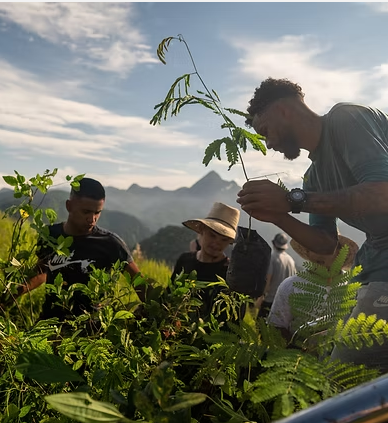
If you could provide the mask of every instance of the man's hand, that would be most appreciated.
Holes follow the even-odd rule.
[[[243,189],[239,192],[237,201],[243,210],[256,219],[261,221],[275,223],[284,215],[291,211],[291,207],[286,197],[286,191],[278,185],[268,180],[260,180],[258,181],[250,181],[244,184]]]

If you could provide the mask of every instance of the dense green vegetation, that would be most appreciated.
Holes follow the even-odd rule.
[[[345,325],[342,318],[353,305],[359,284],[343,285],[359,272],[357,268],[338,278],[333,278],[348,252],[344,248],[329,273],[306,264],[305,277],[310,278],[317,288],[308,294],[307,304],[298,298],[300,315],[309,308],[315,294],[318,301],[328,278],[333,279],[330,304],[340,304],[339,310],[322,310],[326,327],[304,328],[288,345],[277,329],[268,326],[263,320],[250,317],[243,320],[243,309],[250,301],[247,297],[229,291],[224,281],[218,282],[225,288],[216,299],[210,317],[202,314],[201,292],[215,285],[196,280],[195,274],[181,275],[174,283],[169,280],[171,269],[163,263],[144,260],[139,250],[134,254],[144,274],[132,280],[119,263],[109,272],[94,269],[87,286],[76,284],[65,290],[62,279],[58,276],[53,285],[46,285],[15,300],[14,295],[18,286],[34,273],[35,247],[38,234],[57,251],[68,254],[69,238],[59,239],[56,244],[49,237],[41,216],[55,222],[56,216],[52,210],[32,206],[32,199],[37,189],[44,192],[51,186],[55,171],[27,180],[20,175],[8,180],[14,188],[14,194],[24,201],[9,210],[0,222],[0,230],[3,237],[0,280],[2,306],[0,320],[0,410],[2,422],[131,422],[269,422],[288,415],[377,376],[377,372],[364,367],[328,361],[328,353],[334,344],[361,345],[384,341],[388,334],[386,322],[363,316]],[[71,298],[75,290],[83,290],[97,306],[93,312],[61,321],[56,318],[40,322],[38,315],[46,290],[57,293],[58,301],[71,311]],[[147,285],[146,300],[141,304],[134,292],[134,285]],[[75,187],[79,178],[68,178]]]

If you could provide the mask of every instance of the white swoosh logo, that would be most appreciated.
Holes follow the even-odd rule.
[[[375,300],[373,303],[373,306],[376,307],[388,307],[388,303],[380,303],[379,300]]]
[[[90,260],[76,260],[74,261],[70,261],[58,264],[59,265],[52,265],[50,261],[48,264],[48,266],[51,272],[67,266],[72,264],[79,263],[84,264],[84,266],[81,266],[86,269],[86,267],[90,264],[94,262],[94,260],[88,261]]]

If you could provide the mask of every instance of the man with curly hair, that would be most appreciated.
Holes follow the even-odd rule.
[[[311,163],[304,176],[303,188],[296,188],[288,192],[278,185],[267,180],[248,181],[238,195],[238,200],[243,210],[258,220],[275,224],[304,247],[317,254],[333,254],[338,247],[337,218],[365,233],[366,239],[356,256],[355,265],[362,265],[363,270],[357,279],[364,285],[359,292],[358,303],[351,316],[364,312],[388,320],[388,115],[377,109],[350,103],[335,104],[327,114],[320,116],[308,107],[304,101],[304,93],[299,85],[288,80],[268,78],[256,90],[248,108],[249,118],[245,123],[266,138],[267,148],[282,152],[286,159],[293,160],[299,156],[301,149],[308,150]],[[388,368],[388,345],[385,352],[377,354],[370,349],[370,354],[344,352],[348,361],[362,362]],[[309,224],[305,224],[289,213],[309,213]],[[376,362],[385,358],[385,363]]]

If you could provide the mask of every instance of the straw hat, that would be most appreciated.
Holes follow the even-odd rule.
[[[188,220],[181,223],[185,226],[199,233],[201,230],[201,224],[205,225],[219,234],[230,238],[234,240],[236,236],[236,232],[239,220],[240,212],[239,210],[219,202],[215,202],[212,207],[206,218]]]
[[[298,243],[293,239],[291,240],[290,245],[299,256],[308,261],[315,263],[320,262],[324,262],[326,266],[330,266],[334,260],[340,249],[346,244],[349,248],[349,252],[347,257],[344,263],[343,268],[352,268],[353,264],[356,254],[359,248],[357,244],[352,240],[344,236],[340,235],[338,237],[338,246],[336,252],[331,255],[321,255],[313,252],[304,247]]]

